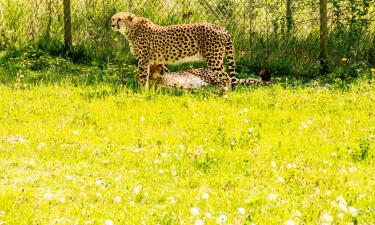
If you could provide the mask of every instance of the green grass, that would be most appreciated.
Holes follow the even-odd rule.
[[[227,220],[222,224],[283,224],[290,219],[299,224],[321,224],[333,220],[332,224],[375,224],[375,170],[374,166],[375,142],[375,85],[366,81],[359,81],[348,85],[345,89],[321,86],[309,87],[305,86],[285,87],[283,82],[272,87],[240,88],[227,96],[220,97],[215,95],[215,91],[187,92],[154,91],[148,94],[142,94],[129,87],[119,87],[110,83],[94,85],[77,85],[68,82],[32,83],[27,86],[0,84],[0,224],[105,224],[107,219],[116,224],[199,224],[199,218],[206,224],[217,224],[219,219]]]

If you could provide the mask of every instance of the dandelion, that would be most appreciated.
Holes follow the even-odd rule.
[[[51,200],[52,198],[52,194],[48,193],[47,192],[44,196],[45,199]]]
[[[195,225],[203,225],[204,223],[202,219],[197,219],[194,224]]]
[[[287,220],[285,223],[285,225],[293,225],[297,224],[293,221],[295,220],[289,219],[291,220]]]
[[[202,198],[206,200],[209,198],[209,194],[207,193],[203,193]]]
[[[245,215],[246,212],[244,208],[238,208],[238,213],[242,215]]]
[[[198,208],[194,207],[192,209],[191,207],[191,211],[190,209],[192,215],[194,216],[198,216],[200,213]]]
[[[227,220],[227,216],[223,214],[219,215],[219,217],[217,219],[217,223],[225,223]]]
[[[107,225],[113,225],[113,224],[112,220],[108,219],[104,221],[104,224]]]
[[[348,213],[352,216],[354,217],[358,215],[358,213],[357,209],[351,206],[349,207],[348,208]]]
[[[269,200],[276,200],[278,196],[278,194],[269,194],[268,197]]]
[[[343,62],[347,62],[348,60],[348,58],[344,57],[340,60]]]
[[[115,203],[120,203],[122,199],[121,197],[117,196],[113,199],[114,204]]]

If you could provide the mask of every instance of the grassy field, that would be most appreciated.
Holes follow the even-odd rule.
[[[116,88],[111,84],[79,86],[61,82],[46,84],[31,85],[21,88],[16,85],[0,84],[0,224],[246,224],[375,224],[375,160],[375,84],[367,81],[359,81],[343,89],[319,85],[315,87],[301,86],[287,87],[283,84],[277,84],[272,87],[244,88],[234,91],[228,96],[219,97],[209,90],[196,93],[159,91],[141,94],[128,87]]]

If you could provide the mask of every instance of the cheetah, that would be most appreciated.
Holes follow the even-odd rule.
[[[226,88],[230,88],[232,79],[236,75],[232,41],[229,33],[224,27],[217,25],[208,23],[186,24],[163,26],[158,25],[146,18],[140,17],[128,12],[119,12],[112,16],[112,30],[122,33],[129,42],[131,52],[138,61],[138,67],[136,72],[137,80],[140,85],[145,85],[149,77],[150,64],[175,64],[183,62],[200,61],[205,61],[207,65],[220,84],[224,85]],[[229,75],[225,72],[224,65],[224,58],[225,54],[227,58]]]
[[[200,88],[207,85],[214,84],[218,83],[219,81],[213,72],[206,68],[190,69],[186,71],[176,72],[169,72],[164,65],[158,64],[150,64],[150,81],[152,84],[156,84],[163,87],[172,88],[189,89],[193,89]],[[270,85],[270,73],[266,70],[262,70],[260,73],[261,79],[247,78],[242,79],[234,78],[232,84],[233,86],[238,84],[249,85],[254,85],[258,84],[263,85]]]

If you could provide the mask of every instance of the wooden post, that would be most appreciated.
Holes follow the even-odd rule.
[[[292,9],[292,0],[286,0],[286,19],[287,31],[287,35],[290,35],[292,28],[293,24]]]
[[[72,44],[71,25],[71,13],[70,9],[71,3],[70,5],[70,0],[63,0],[64,12],[64,45],[65,51],[67,51],[71,48]]]
[[[328,22],[327,15],[327,0],[319,0],[320,2],[320,67],[320,74],[323,75],[327,73],[328,72],[327,57],[327,39],[328,35],[327,20]]]

